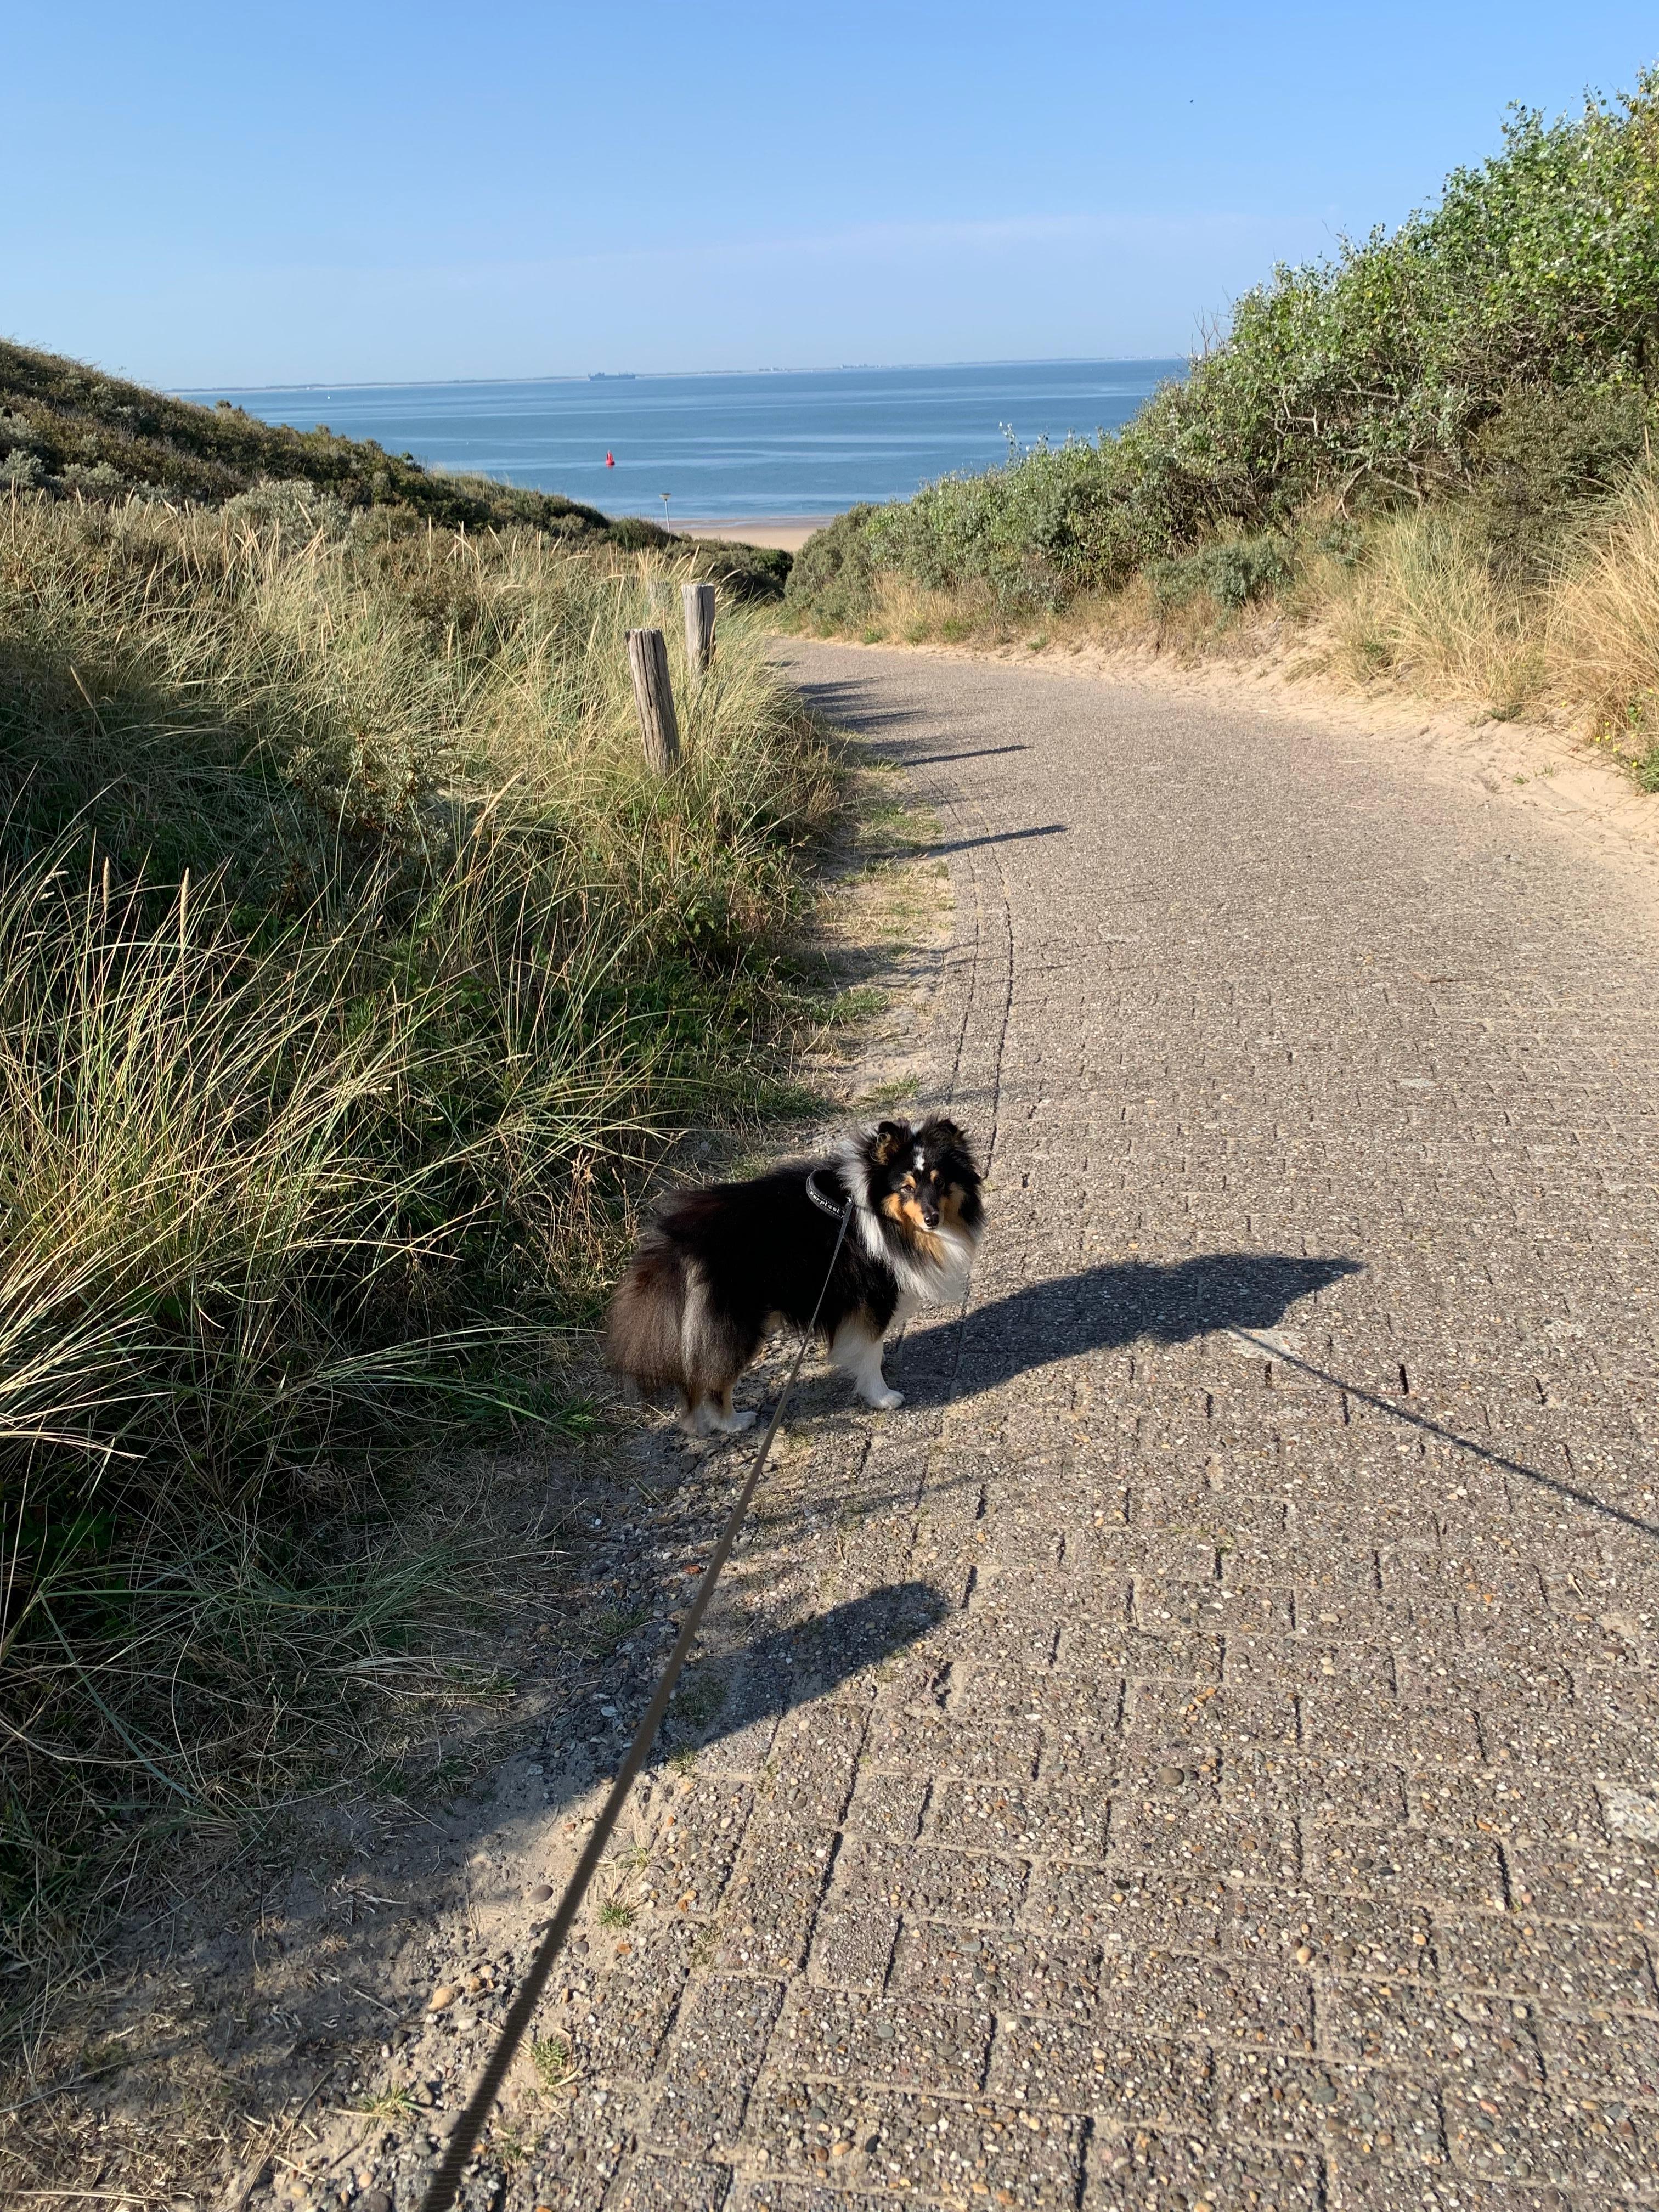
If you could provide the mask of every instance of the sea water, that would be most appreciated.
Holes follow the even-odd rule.
[[[481,473],[590,502],[609,512],[679,520],[811,516],[836,513],[856,502],[908,497],[925,481],[947,472],[980,471],[1006,458],[1008,431],[1022,444],[1085,437],[1121,425],[1159,385],[1185,373],[1185,362],[1136,360],[696,374],[189,392],[185,396],[209,403],[228,398],[266,421],[369,439],[434,468]]]

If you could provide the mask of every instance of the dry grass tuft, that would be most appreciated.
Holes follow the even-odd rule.
[[[872,603],[859,633],[866,642],[896,641],[917,644],[932,641],[957,642],[997,626],[1001,618],[989,593],[972,585],[952,590],[933,589],[896,570],[880,574],[874,585]]]
[[[1513,714],[1540,696],[1547,674],[1534,598],[1494,574],[1480,535],[1455,508],[1423,506],[1388,517],[1368,533],[1364,560],[1352,567],[1316,556],[1303,584],[1303,603],[1316,614],[1324,611],[1349,672],[1361,681],[1382,673],[1402,673],[1418,688],[1443,696],[1482,701],[1501,714]]]
[[[1552,682],[1561,697],[1587,707],[1607,732],[1625,739],[1654,769],[1649,789],[1659,786],[1659,475],[1650,466],[1638,472],[1622,493],[1582,526],[1571,545],[1564,573],[1553,594],[1548,643]]]

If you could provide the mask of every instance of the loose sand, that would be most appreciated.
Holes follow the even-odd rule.
[[[797,552],[813,533],[826,526],[834,517],[826,514],[816,516],[786,516],[753,520],[686,520],[676,518],[672,526],[678,534],[697,538],[709,538]]]

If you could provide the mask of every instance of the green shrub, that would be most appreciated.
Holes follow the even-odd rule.
[[[1619,385],[1522,387],[1509,396],[1475,437],[1474,459],[1476,486],[1468,499],[1468,512],[1484,538],[1495,570],[1521,580],[1535,580],[1548,574],[1558,560],[1565,526],[1588,502],[1616,489],[1645,453],[1653,418],[1648,394],[1641,388]]]
[[[711,581],[742,602],[758,603],[783,599],[793,563],[793,556],[787,550],[717,539],[690,540],[682,538],[674,541],[678,556],[689,564],[690,573],[699,580]]]
[[[874,543],[866,526],[880,510],[867,504],[854,506],[813,534],[794,559],[784,594],[788,609],[808,609],[819,619],[839,626],[855,627],[872,609],[878,571]]]
[[[1334,562],[1340,568],[1352,569],[1363,560],[1365,548],[1365,532],[1362,526],[1352,519],[1339,515],[1316,528],[1311,539],[1314,550]]]
[[[1206,592],[1224,607],[1236,610],[1289,582],[1293,570],[1288,543],[1275,535],[1209,544],[1180,558],[1148,564],[1146,575],[1157,604],[1173,608],[1188,604],[1200,592]]]

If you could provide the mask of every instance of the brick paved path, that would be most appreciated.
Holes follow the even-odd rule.
[[[617,1942],[598,1928],[556,2004],[585,2081],[513,2195],[528,2203],[849,2212],[899,2203],[1170,2208],[1589,2208],[1659,2198],[1659,1673],[1655,1252],[1659,1125],[1659,970],[1650,927],[1624,894],[1500,798],[1415,787],[1375,740],[1329,738],[1082,679],[811,647],[793,658],[823,705],[878,732],[938,805],[957,886],[957,933],[941,990],[938,1089],[992,1154],[994,1219],[966,1313],[913,1333],[890,1367],[911,1403],[873,1419],[816,1383],[727,1599],[721,1646],[736,1656],[769,1620],[802,1625],[744,1667],[696,1772],[659,1777],[647,1816],[657,1903]]]

